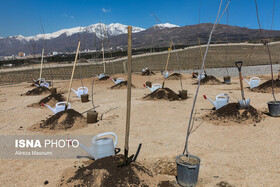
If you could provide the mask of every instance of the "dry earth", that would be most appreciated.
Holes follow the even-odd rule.
[[[189,149],[191,153],[200,157],[201,163],[198,186],[214,186],[222,181],[233,186],[266,186],[277,187],[280,183],[280,118],[267,117],[259,123],[243,124],[234,124],[230,122],[223,125],[216,125],[203,120],[203,116],[209,113],[213,106],[210,102],[203,98],[204,93],[213,100],[216,94],[229,93],[231,102],[236,102],[241,98],[238,77],[233,77],[231,85],[201,85],[196,106],[196,119],[189,143]],[[193,85],[196,81],[188,74],[184,74],[183,87],[188,90],[189,98],[183,101],[147,100],[141,99],[150,91],[142,86],[148,79],[148,77],[133,74],[133,84],[137,87],[132,90],[132,104],[130,146],[130,154],[135,153],[139,142],[143,145],[137,161],[148,166],[161,176],[161,180],[167,180],[174,181],[174,157],[182,153],[184,145],[188,121],[195,91],[197,85]],[[46,107],[34,108],[27,105],[40,101],[46,95],[32,96],[20,96],[31,89],[29,82],[10,86],[0,86],[0,129],[1,135],[31,135],[44,133],[39,131],[29,131],[30,127],[53,113]],[[0,159],[0,186],[44,186],[44,181],[49,181],[48,186],[57,186],[61,179],[62,175],[75,165],[82,165],[86,159],[26,160]],[[68,131],[57,131],[52,133],[58,134],[93,135],[110,131],[114,132],[118,135],[119,141],[118,147],[123,148],[126,116],[126,89],[109,89],[114,83],[109,80],[101,83],[96,81],[94,92],[94,100],[96,105],[101,105],[96,110],[102,114],[111,108],[118,107],[104,115],[103,120],[95,124],[91,124],[84,128]],[[247,87],[245,93],[245,98],[251,98],[251,105],[260,111],[267,112],[267,102],[273,99],[271,94],[251,92]],[[81,113],[91,108],[91,103],[81,103],[72,91],[70,100],[73,109]],[[180,89],[180,84],[178,80],[167,80],[165,86],[178,93]],[[54,85],[65,95],[69,81],[58,81]],[[162,83],[162,76],[158,73],[150,78],[153,83]],[[89,88],[91,87],[91,79],[84,79],[82,83]],[[81,81],[77,79],[72,83],[75,89],[81,86]],[[261,83],[269,79],[269,75],[263,75]],[[170,176],[166,175],[164,167],[171,171]],[[125,77],[123,74],[118,77]],[[276,97],[280,97],[279,92]]]

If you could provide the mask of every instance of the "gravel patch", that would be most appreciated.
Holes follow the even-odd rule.
[[[242,69],[242,75],[244,76],[259,75],[266,74],[270,74],[271,70],[270,69],[270,65],[259,65],[257,66],[243,66]],[[216,77],[220,77],[227,76],[227,73],[226,68],[206,68],[206,71],[208,75],[215,75]],[[227,68],[229,72],[229,75],[233,77],[239,77],[238,70],[236,67],[229,67],[231,68]],[[278,73],[278,70],[280,70],[280,64],[274,64],[273,67],[273,72],[275,73],[275,77]],[[182,70],[179,72],[184,73],[191,73],[194,71],[192,70]],[[200,70],[195,70],[196,72]],[[173,72],[177,72],[179,71],[175,71]]]

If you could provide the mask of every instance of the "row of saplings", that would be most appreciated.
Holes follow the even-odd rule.
[[[246,99],[244,94],[243,81],[244,80],[249,84],[250,90],[258,92],[267,93],[271,92],[273,94],[274,100],[267,103],[269,110],[269,115],[275,117],[280,116],[280,101],[275,101],[274,91],[280,89],[280,69],[278,75],[278,79],[274,80],[272,75],[272,79],[260,85],[260,77],[253,77],[248,81],[242,77],[241,69],[242,65],[242,61],[235,62],[235,64],[239,73],[241,96],[243,97],[236,103],[229,103],[229,94],[220,94],[216,96],[215,102],[205,95],[204,94],[204,98],[209,100],[214,106],[214,110],[209,114],[205,116],[208,120],[212,121],[228,123],[230,122],[243,123],[247,122],[251,123],[253,122],[257,123],[261,121],[264,117],[262,113],[250,105],[250,99],[248,98]],[[198,178],[200,160],[197,156],[186,154],[188,155],[180,155],[176,157],[177,167],[177,180],[180,185],[185,186],[195,186],[197,182]],[[213,76],[209,76],[205,73],[198,74],[193,73],[193,78],[197,78],[198,80],[197,84],[209,84],[213,85],[217,84],[221,84],[223,83]],[[153,92],[147,96],[152,95],[156,96],[158,90],[160,90],[160,84],[151,85],[151,83],[147,81],[146,85],[149,84],[148,88]],[[226,85],[231,83],[230,75],[223,78]],[[167,76],[164,78],[168,78]]]
[[[75,170],[74,175],[66,177],[61,180],[61,184],[77,184],[90,186],[99,181],[101,186],[111,186],[126,185],[130,186],[155,185],[148,182],[155,181],[156,176],[146,167],[135,161],[140,150],[138,150],[134,158],[130,160],[131,164],[123,168],[117,167],[123,158],[123,155],[114,156],[117,143],[117,136],[113,133],[106,133],[95,136],[92,140],[92,148],[87,148],[81,144],[81,147],[87,151],[97,161],[91,161],[85,166],[81,166]],[[51,93],[49,95],[38,102],[29,106],[37,107],[46,106],[51,109],[55,114],[50,117],[31,127],[34,130],[65,130],[85,127],[89,123],[96,123],[98,115],[94,108],[88,111],[87,115],[87,119],[80,113],[72,109],[69,102],[66,106],[65,98],[53,88],[50,89],[41,82],[47,82],[38,80],[33,83],[37,87],[24,94],[27,95],[39,95],[45,93]],[[209,99],[216,109],[204,117],[212,121],[222,121],[225,123],[231,122],[242,123],[246,121],[260,122],[262,118],[262,113],[256,110],[250,103],[250,99],[245,99],[242,81],[241,66],[240,67],[240,83],[242,98],[238,103],[229,103],[229,95],[225,94],[219,94],[214,102],[204,94],[204,99]],[[196,185],[199,171],[200,159],[191,155],[188,157],[176,157],[177,169],[181,174],[177,173],[177,179],[180,185]],[[157,99],[163,99],[171,101],[188,98],[187,94],[187,90],[180,90],[178,94],[166,87],[162,84],[152,84],[149,80],[143,85],[152,92],[143,98],[150,100]],[[260,80],[252,77],[249,83],[251,91],[264,92],[270,92],[271,86],[271,80],[259,85]],[[198,78],[201,84],[223,84],[216,77],[204,74],[198,75],[193,74],[193,78]],[[127,82],[122,78],[112,79],[104,73],[97,76],[100,81],[111,79],[115,84],[112,89],[127,86]],[[86,95],[82,102],[88,102],[88,89],[85,87],[80,87],[77,91],[73,90],[79,98]],[[168,75],[168,72],[163,72],[164,80],[173,79],[181,80],[183,78],[181,74],[175,73]],[[167,181],[157,183],[158,186],[170,185],[169,186],[175,185]],[[274,82],[276,88],[280,89],[280,82],[279,77]],[[148,73],[142,73],[143,76],[147,75],[150,76],[155,73],[151,71]],[[185,170],[187,165],[188,173],[182,174],[182,169]],[[115,135],[115,141],[111,138],[103,136]],[[230,85],[230,78],[223,82]],[[272,116],[276,116],[280,114],[274,113],[269,112]],[[146,180],[149,178],[154,180]],[[258,80],[257,85],[255,80]]]

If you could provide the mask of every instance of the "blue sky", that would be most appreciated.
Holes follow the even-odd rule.
[[[18,35],[29,36],[43,33],[40,22],[41,20],[45,33],[54,32],[61,29],[70,28],[78,26],[86,26],[100,22],[108,24],[113,23],[119,23],[147,28],[157,23],[157,21],[152,15],[153,12],[163,23],[168,22],[182,26],[189,25],[198,24],[199,20],[199,7],[201,7],[200,20],[201,23],[214,23],[220,0],[138,0],[98,0],[100,1],[92,0],[0,0],[0,36],[3,37],[14,35]],[[229,7],[229,24],[232,25],[253,28],[258,28],[254,0],[232,0]],[[263,28],[270,28],[272,18],[273,0],[258,0],[258,5],[261,23]],[[280,2],[276,0],[275,12],[273,29],[280,30]],[[226,23],[226,14],[222,19],[221,23]],[[223,7],[225,7],[227,0],[223,0]]]

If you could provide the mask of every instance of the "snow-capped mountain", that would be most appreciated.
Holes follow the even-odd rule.
[[[84,27],[76,27],[68,29],[64,29],[51,33],[43,34],[39,34],[35,36],[33,36],[25,37],[21,35],[13,36],[9,36],[9,38],[13,38],[15,39],[28,41],[32,40],[36,41],[41,39],[45,39],[47,40],[56,38],[63,34],[67,35],[65,36],[70,36],[74,34],[86,32],[89,33],[95,33],[98,38],[101,38],[111,36],[116,36],[122,34],[126,34],[127,32],[127,25],[125,25],[118,23],[114,23],[107,25],[103,23],[99,23]],[[145,29],[138,27],[134,27],[133,25],[132,29],[132,33],[136,33],[145,30]]]
[[[67,35],[65,36],[70,36],[77,33],[81,33],[85,32],[90,33],[95,33],[98,38],[113,36],[115,36],[128,33],[127,32],[127,25],[122,24],[118,23],[112,23],[108,25],[107,25],[103,23],[99,23],[91,25],[90,25],[86,27],[76,27],[67,29],[63,29],[52,33],[40,34],[33,36],[31,36],[25,37],[21,35],[14,36],[10,36],[7,38],[11,38],[23,41],[27,41],[28,42],[31,40],[37,41],[38,40],[43,39],[47,40],[56,38],[63,34]],[[168,23],[164,23],[160,24],[157,24],[152,27],[158,27],[161,29],[167,28],[180,27],[180,26]],[[145,30],[144,28],[133,26],[132,29],[132,33],[135,33],[140,32]],[[1,40],[4,37],[0,37]]]
[[[127,25],[125,25],[118,23],[112,23],[108,25],[101,23],[97,23],[99,24],[94,24],[84,28],[85,31],[89,33],[96,33],[96,36],[99,38],[111,36],[115,36],[128,33],[127,32]],[[145,30],[145,29],[138,27],[133,26],[132,29],[132,33],[135,33],[140,32]]]
[[[162,24],[157,24],[152,27],[159,27],[161,29],[168,28],[181,27],[179,26],[174,24],[166,23],[160,23]]]
[[[118,23],[112,23],[107,25],[103,23],[99,23],[91,25],[84,27],[76,27],[67,29],[63,29],[52,33],[43,34],[39,34],[35,36],[28,36],[26,37],[21,35],[5,37],[6,38],[0,38],[0,56],[17,55],[20,51],[29,54],[40,54],[42,49],[42,48],[46,48],[47,53],[55,52],[71,52],[75,51],[77,42],[82,41],[81,50],[96,50],[100,49],[102,41],[100,40],[104,39],[106,44],[105,43],[105,48],[117,49],[124,48],[127,44],[127,39],[125,35],[127,32],[127,25],[122,24]],[[179,26],[168,23],[158,24],[157,27],[153,27],[145,29],[140,27],[132,26],[133,38],[134,42],[135,40],[134,46],[140,48],[150,44],[151,35],[151,29],[159,28],[161,29],[155,29],[163,33],[167,30],[174,27],[181,28]]]

